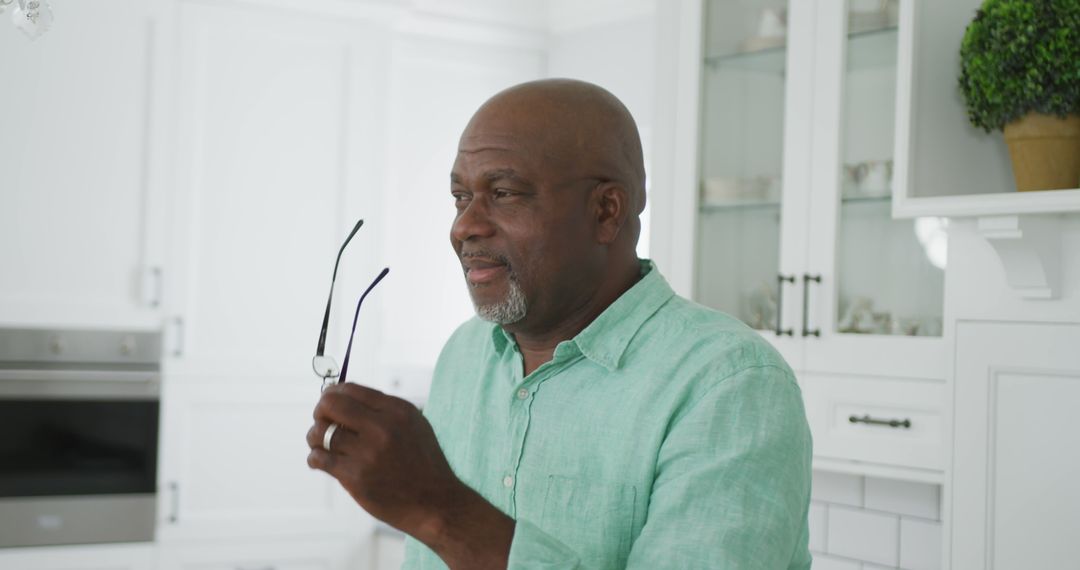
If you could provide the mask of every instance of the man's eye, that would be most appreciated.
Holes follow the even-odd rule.
[[[497,198],[505,198],[510,197],[514,194],[509,190],[498,188],[493,191],[493,195]]]
[[[452,193],[452,196],[454,199],[455,204],[461,204],[465,202],[469,199],[468,195],[464,193],[459,192],[457,193]]]

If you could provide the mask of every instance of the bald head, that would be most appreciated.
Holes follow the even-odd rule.
[[[553,167],[562,169],[566,175],[618,182],[625,186],[630,195],[635,213],[640,214],[645,205],[645,173],[641,141],[636,124],[630,112],[618,98],[602,87],[582,81],[569,79],[544,79],[516,85],[496,94],[483,104],[473,116],[462,135],[462,148],[468,148],[471,139],[501,135],[514,138],[527,137],[532,141],[531,150],[550,160]]]

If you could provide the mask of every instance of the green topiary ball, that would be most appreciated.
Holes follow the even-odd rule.
[[[1080,0],[985,0],[964,35],[960,51],[961,59],[960,87],[965,99],[971,123],[988,131],[1000,130],[1007,124],[1031,112],[1061,116],[1080,113]]]

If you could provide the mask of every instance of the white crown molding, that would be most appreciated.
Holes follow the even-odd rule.
[[[653,16],[656,10],[656,0],[591,0],[587,2],[576,0],[547,0],[547,30],[552,34],[562,34],[611,25]]]
[[[429,13],[406,12],[396,21],[392,30],[401,35],[443,39],[467,43],[499,46],[533,50],[546,50],[549,44],[547,32],[526,28],[516,28],[490,22],[448,17]]]
[[[185,3],[212,6],[232,5],[247,8],[259,8],[295,12],[311,16],[363,21],[391,25],[406,13],[407,7],[397,0],[179,0]]]
[[[413,1],[395,0],[179,0],[187,3],[207,5],[232,5],[247,8],[282,10],[311,16],[364,22],[381,26],[402,35],[445,39],[465,43],[538,50],[547,50],[548,38],[542,10],[532,10],[542,15],[511,19],[510,12],[504,11],[499,17],[484,17],[475,10],[433,9]],[[524,11],[522,16],[529,16],[529,11]]]

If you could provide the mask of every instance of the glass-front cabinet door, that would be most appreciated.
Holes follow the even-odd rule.
[[[856,372],[862,369],[896,376],[938,378],[944,373],[943,314],[948,222],[943,218],[892,219],[892,188],[895,133],[900,3],[912,0],[834,0],[820,3],[817,26],[820,46],[816,116],[814,190],[808,272],[800,277],[808,312],[799,334],[821,345],[806,348],[806,369]]]
[[[700,80],[698,206],[696,224],[694,295],[697,301],[733,315],[780,346],[788,359],[798,359],[792,322],[795,308],[782,306],[797,291],[793,268],[801,265],[801,250],[785,244],[804,229],[806,213],[806,175],[798,172],[807,166],[810,99],[805,96],[811,84],[812,42],[809,25],[812,8],[802,1],[789,3],[783,0],[710,0],[704,3],[703,56]]]
[[[897,96],[903,63],[899,16],[903,0],[709,0],[703,2],[697,175],[693,285],[695,300],[737,317],[775,344],[795,369],[814,372],[934,379],[944,378],[946,363],[943,336],[944,274],[947,244],[946,220],[938,218],[892,219],[892,184],[897,128]]]

